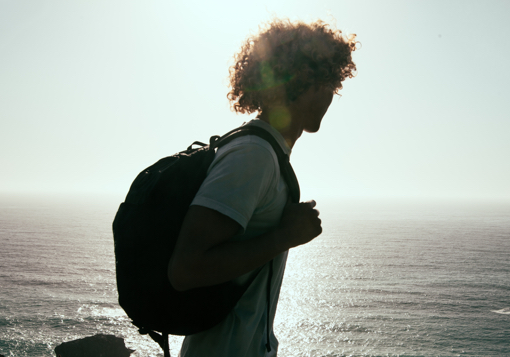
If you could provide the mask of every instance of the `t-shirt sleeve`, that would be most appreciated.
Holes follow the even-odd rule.
[[[231,145],[223,151],[219,151],[209,169],[208,174],[191,205],[198,205],[213,209],[231,218],[237,222],[245,229],[256,208],[260,205],[271,186],[275,181],[276,174],[275,159],[273,153],[267,148],[255,142],[251,142],[237,145]]]

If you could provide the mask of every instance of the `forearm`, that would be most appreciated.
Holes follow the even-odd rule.
[[[182,290],[218,284],[232,280],[261,266],[283,252],[293,247],[307,243],[322,232],[321,223],[317,212],[314,208],[316,202],[312,201],[307,203],[289,204],[284,209],[280,223],[275,229],[253,238],[244,240],[232,240],[242,227],[230,218],[216,211],[200,206],[191,206],[181,228],[180,234],[168,267],[168,278],[175,289]]]
[[[189,254],[184,254],[179,257],[175,257],[171,263],[169,274],[172,283],[177,289],[182,290],[218,284],[234,279],[259,267],[290,248],[285,242],[289,241],[286,236],[288,231],[282,229],[275,229],[259,236],[249,239],[237,241],[226,241],[202,251],[195,251]]]

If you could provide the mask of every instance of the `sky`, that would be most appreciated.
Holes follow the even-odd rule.
[[[260,1],[120,1],[0,0],[0,193],[71,195],[77,193],[118,195],[122,200],[137,173],[160,158],[182,150],[195,140],[207,141],[210,135],[222,134],[255,116],[231,113],[226,97],[228,68],[246,36],[256,32],[260,24],[276,16],[309,22],[318,19],[334,24],[346,34],[355,33],[362,47],[353,54],[358,69],[356,78],[346,80],[340,96],[335,98],[317,134],[303,134],[294,147],[291,160],[299,180],[303,199],[344,198],[510,200],[510,65],[510,1],[440,0],[406,1],[282,0]]]

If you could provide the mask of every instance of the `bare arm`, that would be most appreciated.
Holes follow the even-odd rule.
[[[191,206],[186,216],[172,257],[168,267],[168,276],[172,285],[178,290],[187,290],[192,288],[213,285],[229,281],[263,265],[279,254],[291,248],[308,242],[320,234],[322,230],[318,211],[314,209],[315,201],[296,204],[290,203],[285,207],[280,224],[276,229],[255,238],[241,241],[234,241],[230,240],[242,227],[232,219],[214,210],[200,206]]]

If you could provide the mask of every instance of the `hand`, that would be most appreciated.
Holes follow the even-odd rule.
[[[287,246],[287,249],[290,248],[307,243],[322,233],[321,221],[319,217],[319,211],[315,209],[316,203],[314,200],[298,203],[293,203],[289,200],[283,212],[279,228],[283,235],[282,239],[282,243]]]

